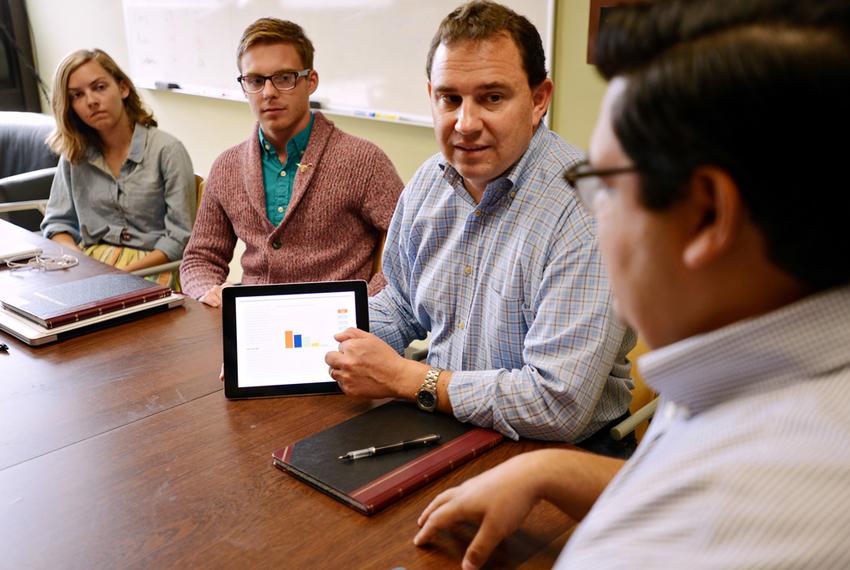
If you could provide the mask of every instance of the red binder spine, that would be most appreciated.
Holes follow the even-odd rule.
[[[366,511],[370,515],[380,510],[389,504],[425,485],[458,466],[495,447],[503,438],[500,434],[486,429],[474,429],[408,464],[402,466],[365,486],[350,493],[351,497],[363,505]]]
[[[125,308],[161,298],[167,297],[172,291],[167,288],[163,288],[135,298],[131,295],[121,296],[90,304],[74,312],[45,319],[45,328],[53,328],[115,311]]]

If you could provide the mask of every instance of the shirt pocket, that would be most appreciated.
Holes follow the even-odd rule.
[[[136,166],[135,170],[126,177],[119,181],[119,200],[126,212],[128,220],[132,220],[133,225],[144,231],[161,231],[164,227],[164,222],[166,211],[163,182],[158,168],[145,168],[144,163]]]
[[[488,346],[489,358],[493,366],[499,368],[521,368],[523,364],[523,348],[526,336],[533,320],[533,311],[525,301],[523,284],[508,281],[488,283],[482,289],[484,296],[480,318],[485,342]]]

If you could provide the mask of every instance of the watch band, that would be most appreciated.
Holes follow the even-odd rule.
[[[428,371],[422,384],[415,394],[415,400],[419,408],[425,411],[432,412],[436,409],[437,401],[437,383],[442,369],[432,366]]]
[[[442,371],[440,368],[432,366],[426,374],[425,379],[423,383],[421,388],[429,391],[436,392],[437,384],[439,376]]]

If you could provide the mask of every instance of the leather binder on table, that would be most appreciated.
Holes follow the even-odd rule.
[[[494,447],[502,441],[502,436],[494,431],[462,423],[447,414],[422,412],[412,403],[392,401],[274,452],[274,465],[366,515],[371,515],[456,467]],[[353,460],[340,460],[339,457],[355,450],[418,438],[431,433],[440,435],[439,443],[426,447],[419,447]]]
[[[63,283],[36,291],[28,291],[12,295],[7,295],[0,299],[5,309],[19,314],[48,329],[87,319],[166,297],[171,294],[171,289],[129,273],[110,273]]]

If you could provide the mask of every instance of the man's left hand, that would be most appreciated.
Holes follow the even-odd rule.
[[[331,376],[347,395],[373,399],[391,397],[412,400],[428,369],[427,365],[414,361],[405,359],[386,343],[374,335],[355,328],[349,328],[333,337],[339,342],[339,350],[328,352],[324,361],[329,365]]]

